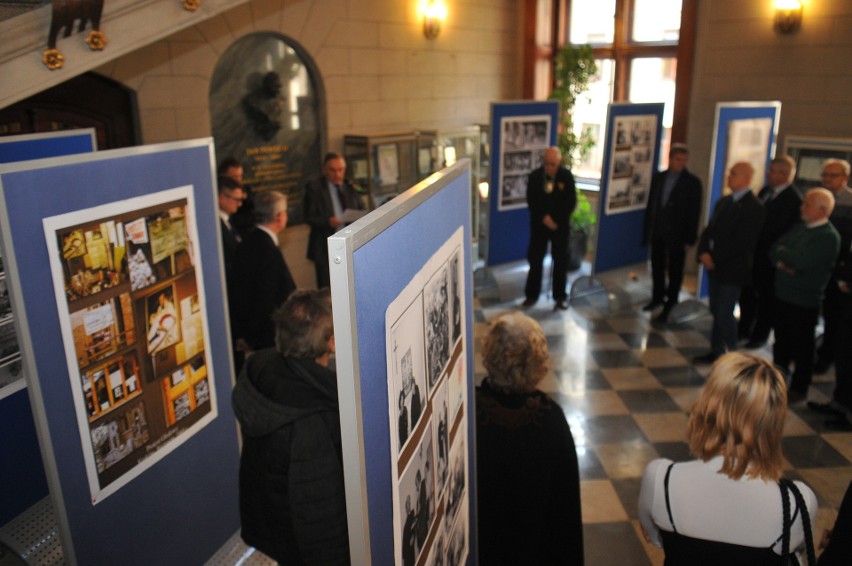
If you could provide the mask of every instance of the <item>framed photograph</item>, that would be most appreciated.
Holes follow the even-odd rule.
[[[377,146],[376,150],[377,154],[376,158],[378,163],[378,172],[381,186],[396,185],[399,181],[399,165],[398,150],[396,144],[385,144]]]
[[[499,195],[498,210],[502,211],[526,207],[527,178],[532,171],[540,166],[542,157],[548,146],[548,137],[551,125],[551,115],[535,115],[537,116],[505,117],[500,120],[501,144],[499,160],[498,181]]]
[[[148,354],[153,355],[179,342],[181,337],[180,326],[175,305],[174,288],[170,286],[149,296],[146,301],[147,336]]]

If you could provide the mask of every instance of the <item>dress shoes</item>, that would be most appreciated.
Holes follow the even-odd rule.
[[[815,412],[827,415],[839,416],[844,414],[843,410],[837,407],[831,402],[827,403],[821,403],[814,401],[807,401],[807,408]]]
[[[642,310],[647,312],[648,311],[652,311],[659,307],[663,306],[663,302],[654,301],[652,301],[642,307]]]
[[[840,416],[835,418],[826,420],[825,423],[826,428],[833,430],[844,432],[852,432],[852,423],[844,416]]]
[[[529,308],[535,305],[537,301],[536,299],[530,299],[528,298],[523,301],[522,306],[524,308]]]
[[[700,365],[709,365],[714,363],[719,357],[715,352],[709,352],[703,355],[693,357],[693,364]]]
[[[791,405],[803,401],[807,398],[807,393],[795,390],[796,389],[789,389],[787,397],[788,405]]]
[[[564,310],[562,311],[568,310],[569,307],[566,299],[560,299],[562,300],[557,300],[555,306],[554,305],[554,310]]]

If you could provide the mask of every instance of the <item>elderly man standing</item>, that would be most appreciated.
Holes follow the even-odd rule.
[[[841,250],[848,250],[852,241],[852,190],[848,186],[850,174],[850,163],[844,160],[834,159],[829,159],[824,162],[821,178],[823,187],[829,190],[834,195],[835,206],[829,220],[841,236]],[[822,308],[824,324],[823,342],[817,352],[814,370],[817,374],[825,373],[835,360],[835,348],[837,329],[842,300],[837,283],[837,279],[834,275],[827,286]]]
[[[526,308],[533,306],[537,301],[541,291],[543,263],[549,241],[553,263],[552,288],[553,296],[556,302],[555,309],[564,310],[568,308],[566,292],[569,257],[570,218],[577,201],[575,182],[571,172],[561,164],[561,152],[557,147],[551,147],[545,151],[542,166],[530,173],[527,185],[527,200],[530,217],[530,240],[528,250],[529,272],[525,287],[525,300],[522,305]]]
[[[727,351],[734,351],[737,346],[737,322],[733,313],[742,287],[751,283],[752,264],[755,246],[764,222],[765,210],[749,188],[754,172],[752,165],[746,162],[738,162],[731,167],[727,180],[727,186],[732,192],[718,201],[708,224],[700,238],[697,250],[697,259],[708,272],[710,309],[713,316],[711,351],[692,360],[697,364],[710,364]]]
[[[834,198],[831,192],[823,188],[809,190],[801,206],[801,215],[803,222],[782,236],[770,251],[770,259],[776,270],[775,282],[776,308],[775,342],[773,348],[773,357],[776,365],[789,372],[790,362],[795,365],[788,394],[788,403],[794,403],[806,398],[812,375],[814,351],[814,331],[818,320],[820,304],[838,254],[840,239],[838,232],[828,221],[834,205]]]
[[[795,162],[788,155],[773,158],[766,176],[767,183],[758,194],[758,198],[764,205],[766,213],[765,222],[756,246],[753,269],[753,285],[744,287],[740,299],[739,337],[749,340],[745,346],[749,349],[759,348],[765,344],[774,325],[774,285],[775,269],[769,259],[770,248],[778,239],[800,221],[800,209],[802,200],[792,183],[796,172]]]

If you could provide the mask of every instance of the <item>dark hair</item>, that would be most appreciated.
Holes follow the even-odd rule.
[[[334,152],[328,152],[330,153],[326,153],[323,159],[323,163],[324,167],[329,161],[336,159],[344,159],[344,158],[341,154]]]
[[[683,143],[676,142],[671,144],[669,154],[670,158],[676,155],[683,154],[689,154],[689,150],[687,145]]]
[[[217,175],[222,176],[231,168],[242,167],[242,165],[236,158],[228,156],[224,158],[220,163],[217,170]]]
[[[294,291],[281,307],[272,315],[276,326],[276,350],[284,356],[302,359],[317,359],[328,352],[328,342],[334,333],[330,292],[327,288],[319,290],[306,289]]]
[[[229,177],[220,176],[217,180],[218,192],[219,194],[226,190],[231,190],[242,189],[242,185],[237,181]]]

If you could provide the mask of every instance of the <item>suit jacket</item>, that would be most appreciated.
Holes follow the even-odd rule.
[[[544,228],[542,222],[544,216],[549,214],[558,226],[558,231],[569,231],[570,217],[576,205],[577,197],[575,183],[573,176],[567,168],[560,166],[555,174],[553,191],[549,195],[545,190],[545,177],[544,168],[540,167],[529,174],[527,186],[527,201],[529,208],[531,226],[533,229]]]
[[[223,248],[223,253],[225,268],[226,278],[229,278],[232,270],[233,262],[239,242],[239,241],[234,233],[220,218],[220,227],[222,236]]]
[[[774,267],[769,262],[769,251],[773,244],[783,235],[801,221],[800,210],[802,198],[793,186],[789,185],[769,201],[764,204],[765,214],[765,220],[755,250],[755,264],[754,269],[764,269],[774,271]],[[766,185],[759,193],[759,197],[762,201],[766,192],[773,190]]]
[[[322,259],[327,257],[327,238],[335,234],[336,229],[329,225],[329,218],[334,216],[334,209],[328,190],[327,179],[323,176],[308,183],[305,188],[304,205],[304,212],[305,220],[311,227],[307,252],[307,258],[314,261],[318,258]],[[361,209],[358,193],[348,181],[344,180],[341,186],[342,199],[341,206],[345,209]]]
[[[763,206],[750,190],[736,203],[730,194],[717,202],[711,218],[698,243],[697,257],[708,251],[716,266],[710,273],[720,284],[742,286],[751,284],[754,251],[764,222],[765,212]]]
[[[237,249],[233,266],[233,284],[229,289],[232,325],[235,339],[243,338],[253,350],[274,346],[275,329],[271,316],[274,312],[296,288],[295,284],[281,251],[266,232],[257,228],[245,237]]]
[[[699,178],[684,168],[677,180],[665,205],[661,206],[664,185],[667,171],[658,172],[653,176],[644,217],[642,245],[647,245],[653,241],[661,241],[670,246],[692,245],[696,242],[701,205],[702,186]]]

